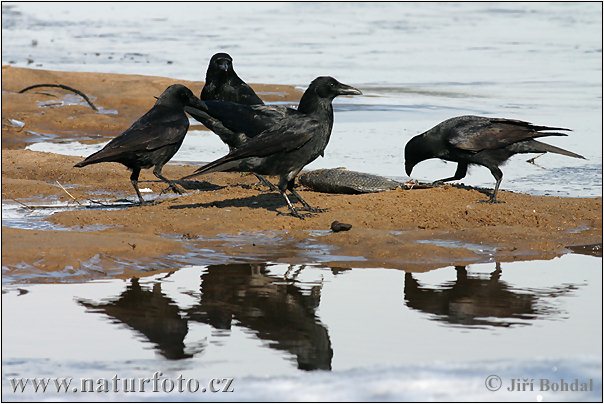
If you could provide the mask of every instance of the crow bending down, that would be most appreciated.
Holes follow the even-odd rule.
[[[464,179],[470,164],[482,165],[488,168],[496,180],[496,185],[488,202],[497,203],[497,193],[504,174],[499,167],[514,154],[521,153],[542,153],[549,152],[584,159],[581,155],[535,140],[535,138],[549,136],[567,136],[563,133],[546,131],[569,131],[570,129],[534,125],[530,123],[511,119],[481,117],[477,116],[461,116],[446,120],[426,132],[412,138],[405,146],[405,168],[407,175],[411,174],[414,166],[420,162],[432,158],[436,158],[459,163],[454,176],[437,181],[442,182]]]

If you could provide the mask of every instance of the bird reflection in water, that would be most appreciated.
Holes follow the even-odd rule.
[[[152,287],[148,289],[140,286],[138,279],[133,278],[127,288],[116,298],[100,303],[95,303],[81,299],[77,302],[93,312],[102,313],[114,319],[116,323],[122,323],[141,333],[151,342],[155,344],[159,353],[168,359],[182,359],[192,357],[195,352],[186,353],[184,340],[188,330],[187,320],[181,316],[179,306],[161,291],[161,283],[154,283]]]
[[[531,324],[525,320],[531,320],[542,316],[559,314],[556,309],[540,302],[543,297],[554,297],[566,294],[577,288],[573,285],[564,285],[546,290],[516,289],[500,279],[502,274],[500,264],[496,262],[496,268],[488,278],[477,276],[469,276],[465,266],[455,266],[457,276],[455,281],[445,283],[436,288],[422,287],[412,273],[407,272],[405,276],[404,295],[405,304],[410,308],[435,315],[434,320],[465,326],[487,326],[508,327],[514,325]]]
[[[197,348],[185,347],[184,340],[188,332],[190,321],[202,322],[220,330],[230,330],[234,323],[249,330],[258,338],[266,341],[270,348],[288,352],[296,357],[297,367],[303,370],[330,370],[333,353],[328,331],[315,314],[320,302],[321,284],[313,284],[304,290],[295,279],[305,266],[291,267],[284,276],[271,275],[266,264],[209,265],[201,276],[201,296],[198,303],[187,309],[181,310],[175,302],[161,291],[161,281],[154,283],[152,287],[141,286],[135,277],[125,290],[117,297],[97,303],[81,299],[77,302],[92,312],[105,314],[117,323],[122,323],[139,332],[155,345],[159,353],[169,359],[182,359],[191,357],[206,348],[203,342]],[[347,269],[338,267],[337,272]],[[162,279],[170,277],[171,272]]]
[[[234,323],[251,331],[260,339],[267,341],[269,347],[291,353],[296,357],[297,367],[303,370],[330,370],[333,353],[328,331],[315,314],[320,302],[321,284],[314,285],[306,292],[296,284],[295,278],[302,268],[290,267],[284,278],[270,273],[266,264],[233,264],[229,265],[210,265],[201,276],[201,297],[199,303],[187,311],[189,320],[201,322],[223,330],[229,330]]]

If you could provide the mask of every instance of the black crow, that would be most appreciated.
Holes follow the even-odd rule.
[[[186,87],[177,83],[168,87],[157,100],[154,106],[123,133],[112,140],[102,149],[78,163],[73,167],[80,167],[103,162],[117,162],[123,164],[132,171],[130,179],[141,204],[145,202],[138,188],[138,179],[141,169],[154,167],[153,173],[158,178],[167,183],[174,192],[181,193],[174,182],[164,177],[161,172],[163,167],[179,149],[185,137],[190,123],[184,111],[186,105],[201,107],[201,101]]]
[[[250,139],[224,157],[205,165],[186,178],[210,172],[225,171],[237,171],[252,172],[265,175],[278,175],[280,179],[278,187],[293,216],[304,218],[294,208],[286,194],[287,189],[301,202],[307,211],[321,211],[309,206],[294,189],[295,178],[302,168],[323,154],[329,140],[333,125],[333,113],[332,100],[339,95],[358,95],[363,93],[353,87],[340,83],[332,77],[319,77],[313,81],[303,95],[297,109],[287,108],[280,106],[248,106],[229,102],[203,101],[203,110],[213,117],[221,121],[224,126],[236,132],[245,133]]]
[[[232,59],[227,53],[216,53],[211,59],[207,71],[205,84],[201,92],[200,97],[201,101],[226,101],[246,105],[264,105],[264,102],[259,98],[251,87],[238,77],[233,68]],[[219,136],[224,143],[228,145],[230,152],[238,147],[247,140],[247,136],[242,133],[237,133],[230,129],[225,127],[219,120],[198,109],[188,107],[187,112],[194,118]]]
[[[260,105],[264,104],[251,87],[238,77],[233,67],[233,60],[231,56],[225,53],[218,53],[212,56],[207,69],[205,83],[200,96],[200,100],[211,100],[235,102],[247,105]]]
[[[496,203],[497,194],[503,175],[499,167],[514,154],[521,153],[541,153],[550,152],[583,159],[585,157],[533,139],[548,136],[567,136],[563,133],[542,131],[569,131],[570,129],[534,125],[530,123],[517,120],[471,116],[461,116],[446,120],[426,132],[412,138],[405,146],[405,168],[407,175],[411,175],[413,167],[420,162],[432,158],[438,158],[459,163],[454,176],[437,181],[442,182],[464,179],[470,164],[482,165],[488,168],[497,181],[489,202]]]
[[[249,85],[239,78],[234,70],[232,57],[226,53],[216,53],[210,60],[206,74],[205,83],[200,95],[201,101],[224,101],[233,102],[246,105],[264,105],[264,103]],[[223,126],[221,122],[204,112],[197,109],[191,109],[186,111],[199,122],[218,135],[223,142],[229,147],[229,152],[238,147],[249,138],[244,133],[237,133]],[[272,190],[277,190],[277,188],[259,174],[255,174],[257,178]]]

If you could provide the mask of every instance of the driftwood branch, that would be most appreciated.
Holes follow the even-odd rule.
[[[525,161],[531,164],[538,165],[535,162],[536,159],[546,154],[547,153],[542,153],[538,155],[527,160]]]
[[[9,198],[12,200],[16,202],[24,207],[29,210],[32,211],[34,210],[34,208],[14,198]]]
[[[78,205],[82,206],[86,206],[81,203],[70,193],[67,190],[57,179],[56,183],[62,188],[64,192],[72,198]],[[86,198],[89,202],[93,204],[97,204],[103,206],[111,206],[110,204],[106,204],[102,202],[88,198]],[[90,207],[90,204],[89,206],[86,207]]]
[[[58,180],[56,180],[56,182],[68,196],[72,198],[78,205],[82,206],[82,205],[72,194],[68,192]]]
[[[70,91],[78,95],[84,99],[87,103],[94,111],[98,111],[98,109],[91,101],[87,95],[80,91],[76,89],[66,85],[60,84],[37,84],[25,88],[19,91],[19,93],[23,93],[32,89],[43,87],[49,87],[60,88],[65,90]]]

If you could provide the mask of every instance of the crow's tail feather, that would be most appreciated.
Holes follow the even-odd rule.
[[[207,164],[201,167],[191,174],[181,178],[181,180],[185,180],[204,174],[215,172],[229,171],[233,167],[237,166],[238,162],[237,159],[233,159],[228,155],[215,161]]]
[[[565,131],[571,131],[572,133],[572,129],[559,127],[552,127],[535,125],[531,124],[530,127],[530,129],[537,131],[550,131],[554,130]]]
[[[104,157],[102,152],[106,151],[103,149],[89,156],[82,161],[74,165],[74,167],[84,167],[88,165],[93,164],[99,163],[105,161],[103,157]]]
[[[525,150],[520,151],[526,153],[543,153],[547,152],[554,153],[576,158],[583,159],[587,159],[580,155],[570,151],[548,144],[536,140],[532,140],[529,142],[522,142]]]
[[[84,160],[74,165],[73,167],[78,167],[78,168],[87,166],[88,165],[92,163],[86,162],[86,160]]]

